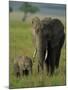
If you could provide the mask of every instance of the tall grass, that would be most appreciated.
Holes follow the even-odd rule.
[[[25,77],[19,78],[17,79],[14,74],[14,72],[13,63],[16,56],[22,55],[26,55],[32,58],[32,55],[34,50],[34,46],[32,42],[32,36],[31,27],[31,23],[27,22],[23,23],[22,21],[18,21],[12,20],[10,18],[10,22],[9,27],[10,25],[9,31],[10,41],[9,39],[10,44],[9,49],[10,47],[10,58],[9,56],[10,64],[9,62],[10,66],[10,73],[9,71],[10,78],[9,82],[10,84],[10,88],[19,88],[24,87],[22,88],[27,87],[35,87],[40,86],[38,87],[45,86],[52,86],[61,85],[65,85],[66,83],[66,79],[65,81],[66,77],[65,78],[66,74],[65,61],[65,47],[62,48],[61,56],[60,61],[59,69],[57,70],[56,71],[54,75],[52,76],[54,77],[47,76],[46,71],[43,72],[43,74],[38,74],[37,71],[37,61],[36,59],[33,65],[33,74],[28,76],[23,76]]]

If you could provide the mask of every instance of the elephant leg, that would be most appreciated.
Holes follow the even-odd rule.
[[[57,51],[55,64],[56,68],[57,68],[59,67],[59,63],[61,51],[61,49],[57,50]]]
[[[57,69],[59,67],[59,63],[60,59],[61,51],[64,41],[64,37],[66,36],[63,36],[59,43],[59,45],[55,48],[57,49],[56,54],[56,59],[55,64]]]
[[[40,57],[38,57],[38,72],[41,71],[45,70],[44,69],[44,65],[45,53],[46,52],[42,51],[41,50]]]
[[[20,68],[20,77],[22,77],[23,73],[23,71],[21,67]]]
[[[46,64],[47,75],[49,72],[49,54],[45,62]]]
[[[29,73],[31,76],[32,72],[32,68],[29,69]]]
[[[16,75],[17,78],[20,77],[20,72],[17,72]]]
[[[20,77],[20,72],[19,67],[16,63],[14,66],[15,77],[16,75],[17,78]]]
[[[32,71],[32,67],[31,70],[31,75],[33,72]]]
[[[38,63],[38,74],[40,71],[41,65]]]
[[[55,59],[56,55],[55,48],[53,48],[50,52],[50,75],[53,75],[55,68]]]
[[[38,72],[43,71],[44,67],[42,60],[41,63],[39,60],[38,67]]]

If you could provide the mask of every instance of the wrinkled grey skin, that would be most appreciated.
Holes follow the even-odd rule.
[[[44,63],[46,63],[47,70],[48,74],[50,72],[51,75],[53,75],[55,67],[58,68],[59,67],[59,63],[61,51],[64,41],[65,38],[64,27],[61,21],[57,19],[53,19],[49,17],[50,18],[46,18],[42,20],[41,20],[37,17],[35,17],[34,19],[33,17],[32,24],[35,34],[36,47],[38,60],[38,72],[40,67],[42,71],[44,68]],[[48,54],[46,59],[45,61],[46,49],[48,52]]]
[[[32,74],[32,61],[30,57],[24,56],[20,56],[16,57],[16,59],[14,61],[14,72],[17,78],[18,77],[25,75]]]

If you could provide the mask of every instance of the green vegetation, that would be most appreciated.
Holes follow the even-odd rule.
[[[66,73],[65,69],[66,71],[65,66],[65,46],[63,47],[61,56],[60,61],[59,69],[57,70],[56,71],[54,75],[52,76],[54,77],[47,76],[46,72],[47,71],[43,72],[43,76],[42,74],[38,74],[37,71],[37,60],[35,60],[35,63],[33,65],[33,74],[28,76],[23,76],[25,77],[19,78],[17,79],[14,75],[13,65],[14,59],[16,56],[22,55],[26,55],[32,58],[33,50],[34,52],[34,47],[32,41],[31,23],[27,22],[18,21],[12,20],[10,18],[10,22],[9,27],[10,25],[9,32],[10,39],[9,43],[10,41],[10,47],[9,45],[10,51],[10,59],[9,57],[10,61],[10,71],[9,76],[10,74],[10,79],[9,84],[10,82],[10,88],[19,88],[23,87],[21,88],[28,87],[34,87],[41,86],[39,87],[44,86],[49,86],[60,85],[64,85],[66,84],[66,80],[64,79],[66,79],[65,75],[66,77],[65,73]]]

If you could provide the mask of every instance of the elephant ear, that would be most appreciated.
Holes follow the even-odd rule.
[[[56,38],[56,39],[51,40],[51,43],[50,44],[52,48],[53,48],[59,45],[60,40]]]
[[[64,27],[60,20],[56,19],[52,19],[54,20],[50,20],[52,21],[48,23],[49,30],[51,35],[50,40],[50,44],[52,48],[57,47],[55,46],[59,45],[59,43],[62,38],[64,34]]]

